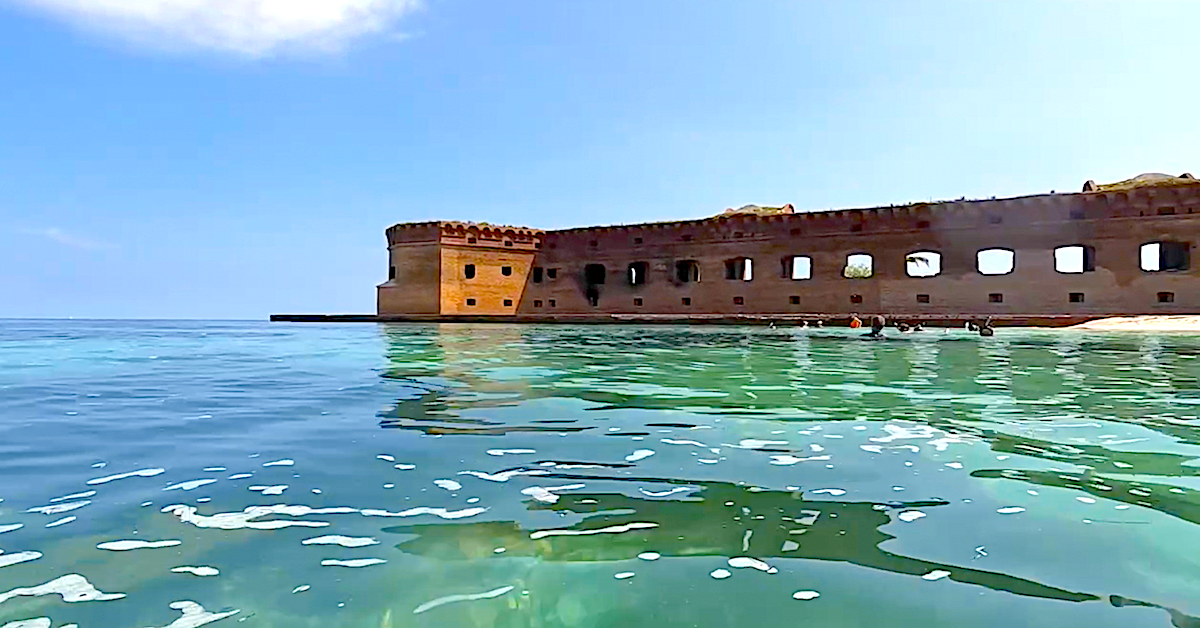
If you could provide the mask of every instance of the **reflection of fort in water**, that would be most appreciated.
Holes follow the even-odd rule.
[[[987,443],[994,452],[1090,467],[1084,474],[999,468],[974,470],[971,476],[1069,488],[1200,524],[1200,505],[1193,491],[1180,495],[1143,478],[1200,476],[1189,455],[1119,450],[1096,445],[1068,444],[1037,438],[1037,432],[1003,430],[993,421],[1009,418],[1032,426],[1041,420],[1101,418],[1140,426],[1191,444],[1200,443],[1196,426],[1147,409],[1157,397],[1082,393],[1131,380],[1127,361],[1105,360],[1104,355],[1140,356],[1140,367],[1161,380],[1160,395],[1196,390],[1195,370],[1176,369],[1181,361],[1197,359],[1200,347],[1180,338],[1033,335],[983,342],[974,337],[930,334],[870,342],[838,332],[811,330],[484,326],[434,325],[384,329],[388,363],[382,376],[411,386],[395,406],[380,413],[381,427],[442,435],[496,435],[517,432],[588,432],[608,437],[648,436],[658,428],[692,428],[696,423],[650,419],[642,430],[608,434],[588,412],[610,410],[685,410],[698,423],[707,417],[763,418],[798,422],[843,418],[908,419],[955,438]],[[537,460],[525,466],[490,471],[538,470],[540,480],[621,482],[630,490],[562,493],[552,505],[529,500],[528,508],[583,515],[583,520],[564,529],[575,534],[537,538],[517,521],[401,526],[388,531],[415,536],[398,544],[403,551],[448,560],[489,559],[497,547],[506,547],[503,558],[526,557],[565,562],[625,560],[649,550],[667,556],[746,556],[843,562],[881,571],[917,576],[944,569],[953,580],[1026,596],[1076,602],[1105,600],[1116,606],[1154,606],[1116,595],[1071,591],[1004,574],[905,557],[879,547],[893,537],[881,530],[903,508],[942,508],[944,501],[879,503],[806,500],[802,492],[759,489],[722,482],[624,476],[633,465],[591,462],[589,473],[567,472],[554,464],[568,461]],[[569,418],[535,419],[487,412],[551,397],[585,401],[587,409]],[[666,498],[640,494],[633,482],[669,483],[689,490]],[[1167,608],[1176,627],[1200,627],[1197,620]],[[632,523],[657,524],[613,534],[591,532]],[[800,450],[778,446],[765,453],[805,455]]]

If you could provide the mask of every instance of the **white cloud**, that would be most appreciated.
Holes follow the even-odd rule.
[[[20,232],[29,235],[38,236],[52,241],[64,246],[81,249],[90,250],[98,250],[115,248],[115,246],[107,243],[87,238],[69,234],[56,227],[48,227],[50,228],[26,229],[21,229]]]
[[[284,50],[306,50],[335,51],[354,38],[388,32],[402,16],[418,8],[422,0],[14,0],[19,3],[51,13],[83,28],[113,34],[139,44],[168,49],[186,47],[211,49],[251,56],[261,56]]]

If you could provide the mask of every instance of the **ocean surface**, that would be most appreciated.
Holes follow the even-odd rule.
[[[849,330],[716,327],[429,325],[298,325],[251,322],[8,321],[0,321],[0,622],[4,628],[189,628],[610,627],[1159,627],[1200,625],[1200,335],[1000,330],[994,338],[937,330],[870,341]]]

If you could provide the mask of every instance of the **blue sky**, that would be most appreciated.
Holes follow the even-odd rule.
[[[385,227],[396,222],[442,218],[528,225],[543,228],[700,217],[749,203],[826,209],[944,198],[1002,196],[1078,189],[1087,178],[1111,182],[1145,172],[1200,172],[1200,81],[1195,80],[1200,3],[1184,1],[744,1],[236,0],[0,0],[0,312],[0,317],[261,318],[272,312],[372,312],[375,285],[386,277]]]

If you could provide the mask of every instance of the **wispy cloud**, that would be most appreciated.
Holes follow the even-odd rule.
[[[56,227],[47,228],[25,229],[18,230],[23,234],[40,237],[64,246],[86,250],[105,250],[117,248],[112,244],[67,233]]]
[[[373,34],[390,33],[401,17],[418,8],[423,0],[14,0],[19,3],[47,12],[86,29],[102,31],[142,45],[168,49],[185,47],[211,49],[253,57],[263,56],[284,50],[336,51],[353,39]]]

